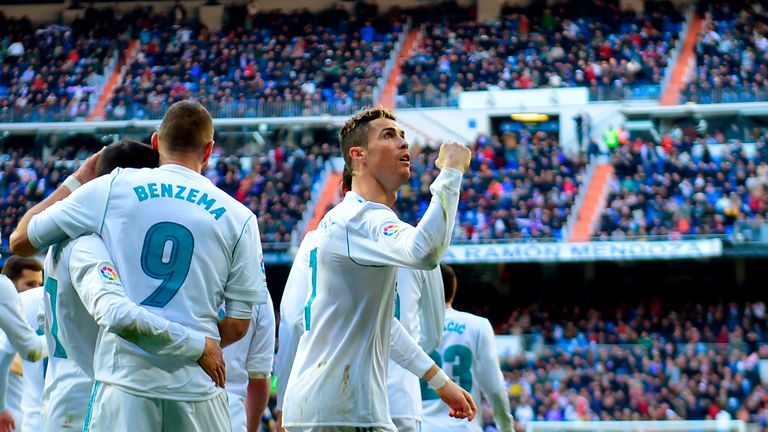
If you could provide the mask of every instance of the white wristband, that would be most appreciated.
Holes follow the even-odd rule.
[[[428,385],[434,390],[436,391],[443,387],[450,379],[445,372],[440,368],[437,373],[428,381]]]
[[[60,184],[70,190],[70,192],[74,192],[77,188],[81,186],[81,182],[77,179],[75,175],[73,174],[74,175],[70,175]]]

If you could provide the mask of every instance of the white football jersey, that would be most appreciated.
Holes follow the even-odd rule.
[[[246,432],[247,428],[244,402],[246,398],[249,378],[268,377],[272,371],[275,346],[275,317],[272,300],[269,296],[267,304],[254,306],[253,314],[249,328],[245,337],[223,349],[226,366],[226,386],[233,432]]]
[[[47,361],[30,362],[23,359],[23,388],[21,404],[23,419],[20,423],[22,432],[37,432],[41,430],[41,418],[40,413],[46,363]],[[38,318],[43,305],[43,287],[37,287],[25,291],[19,294],[27,324],[36,329],[36,333],[41,336],[45,333]]]
[[[88,399],[93,385],[93,372],[94,352],[99,332],[108,332],[121,336],[149,353],[164,356],[185,357],[191,359],[199,358],[205,341],[203,336],[153,314],[128,299],[103,241],[97,235],[86,235],[73,240],[67,240],[51,247],[45,261],[46,281],[45,321],[49,351],[54,353],[50,360],[43,393],[43,417],[46,430],[82,430],[87,408],[81,401]]]
[[[430,271],[402,269],[398,272],[395,305],[395,316],[413,339],[419,341],[423,351],[432,352],[439,344],[443,326],[445,306],[443,283],[440,268],[438,267]],[[389,363],[387,387],[391,418],[400,418],[421,419],[421,404],[419,378],[390,359]]]
[[[304,331],[304,306],[307,299],[307,293],[311,291],[310,267],[309,263],[310,253],[317,245],[314,241],[315,231],[308,231],[304,237],[296,253],[283,293],[280,306],[280,317],[278,331],[279,348],[276,355],[274,371],[277,381],[277,400],[276,408],[283,411],[283,403],[286,389],[298,346],[299,340]]]
[[[85,233],[100,234],[116,267],[101,269],[102,283],[114,283],[119,273],[129,299],[159,316],[208,337],[218,339],[218,312],[221,304],[225,303],[228,317],[250,319],[253,304],[266,304],[266,288],[260,239],[255,215],[200,174],[179,165],[170,164],[154,169],[119,169],[87,183],[31,220],[28,232],[30,242],[39,249],[68,237],[76,238]],[[163,357],[148,353],[113,333],[103,331],[95,352],[95,378],[138,396],[188,401],[207,400],[222,392],[195,361],[189,358]]]
[[[301,337],[287,386],[284,402],[284,423],[286,427],[342,426],[375,427],[394,430],[385,396],[391,328],[394,314],[396,267],[418,268],[427,270],[435,268],[449,244],[456,213],[462,172],[446,167],[430,187],[434,198],[417,228],[401,221],[390,208],[380,203],[369,202],[354,192],[348,192],[343,200],[325,215],[316,231],[317,246],[311,250],[309,260],[311,286],[304,307],[304,333]]]
[[[82,302],[73,286],[69,267],[74,241],[66,240],[49,248],[44,264],[45,284],[44,294],[45,332],[49,354],[42,399],[41,416],[44,432],[69,431],[82,431],[88,406],[84,401],[88,400],[94,383],[93,361],[99,327]]]
[[[432,355],[438,363],[455,382],[471,394],[476,403],[481,403],[481,392],[490,403],[497,428],[500,432],[512,432],[512,420],[507,392],[500,369],[493,330],[489,321],[481,317],[449,308],[446,312],[443,337],[439,347]],[[482,431],[482,415],[477,415],[472,422],[449,417],[449,408],[440,400],[438,395],[422,380],[423,419],[422,430],[426,432],[465,431],[478,432]]]
[[[18,352],[23,359],[30,361],[38,361],[47,356],[47,351],[44,338],[38,335],[35,329],[27,323],[22,308],[19,294],[11,280],[4,275],[0,275],[0,331],[0,348],[5,352]]]
[[[44,302],[46,332],[46,339],[50,356],[46,382],[52,384],[59,378],[59,366],[65,368],[61,371],[65,376],[73,372],[75,377],[81,377],[64,360],[68,360],[75,363],[76,367],[92,379],[93,375],[94,354],[99,327],[84,305],[73,286],[69,264],[74,241],[66,240],[49,248],[44,264],[45,283]]]

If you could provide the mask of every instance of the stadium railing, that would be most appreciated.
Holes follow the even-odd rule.
[[[706,89],[698,88],[694,90],[684,89],[681,96],[681,103],[685,103],[690,102],[704,104],[731,103],[744,102],[763,102],[768,100],[768,89],[736,88],[718,88]]]

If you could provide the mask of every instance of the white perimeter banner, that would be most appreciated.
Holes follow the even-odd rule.
[[[722,243],[720,239],[706,239],[704,240],[676,241],[613,241],[570,243],[523,243],[460,245],[451,245],[443,258],[443,262],[457,264],[528,262],[569,262],[592,261],[692,259],[722,256]]]
[[[483,91],[467,91],[459,94],[459,109],[491,109],[500,108],[524,111],[530,108],[537,108],[579,105],[586,105],[589,101],[589,90],[585,87],[578,87],[574,88],[553,88],[517,90]]]

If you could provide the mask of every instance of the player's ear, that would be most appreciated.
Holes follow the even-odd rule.
[[[159,151],[158,146],[159,139],[158,138],[158,133],[156,132],[152,134],[151,139],[151,144],[152,148],[156,151]]]
[[[351,147],[349,151],[350,157],[354,160],[359,160],[365,157],[365,151],[363,147],[355,146],[357,147]]]
[[[203,164],[207,163],[212,153],[215,142],[215,141],[211,140],[211,141],[207,143],[204,149],[203,158]]]

